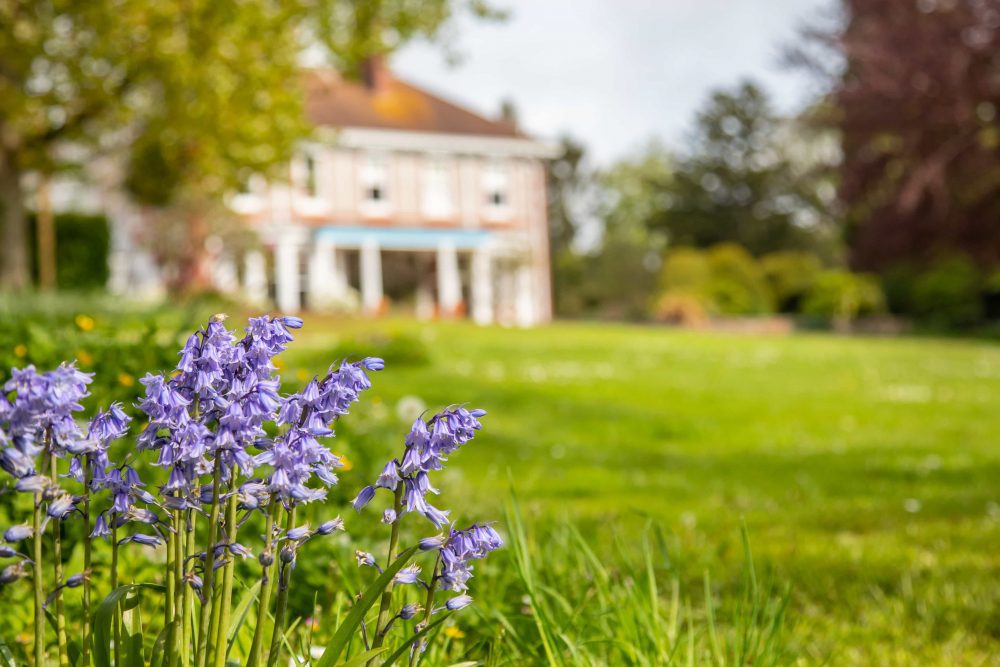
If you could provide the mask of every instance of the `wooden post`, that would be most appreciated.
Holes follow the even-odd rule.
[[[36,196],[36,225],[39,287],[44,290],[53,290],[57,287],[56,272],[56,240],[54,218],[52,210],[50,192],[50,180],[46,174],[41,174]]]

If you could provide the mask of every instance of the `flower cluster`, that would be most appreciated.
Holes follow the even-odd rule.
[[[415,420],[405,441],[405,451],[401,460],[393,459],[386,464],[374,485],[364,487],[352,503],[358,512],[372,500],[378,487],[395,492],[401,483],[403,502],[401,508],[389,510],[385,516],[386,524],[395,522],[399,513],[417,511],[439,528],[447,524],[449,512],[440,510],[426,501],[427,493],[440,493],[430,484],[429,472],[442,469],[447,457],[461,446],[471,440],[482,427],[479,419],[487,413],[480,409],[468,410],[460,406],[448,408],[427,421],[419,417]]]
[[[0,467],[13,477],[15,490],[34,496],[32,521],[4,528],[0,557],[19,559],[0,571],[0,587],[33,576],[35,611],[34,664],[46,664],[44,611],[53,603],[60,664],[68,664],[68,630],[62,600],[65,591],[83,587],[81,634],[91,634],[90,581],[106,561],[90,558],[97,539],[111,537],[110,585],[118,597],[127,592],[118,587],[118,549],[129,543],[165,551],[163,641],[166,664],[203,667],[227,664],[235,558],[257,557],[261,569],[256,618],[272,615],[274,624],[256,623],[244,665],[259,667],[264,653],[263,628],[270,624],[272,636],[266,664],[278,664],[285,641],[288,589],[298,550],[310,539],[346,530],[340,516],[317,525],[295,524],[298,506],[325,498],[344,463],[322,441],[334,435],[334,425],[372,385],[369,373],[384,369],[384,361],[374,357],[336,363],[296,393],[283,396],[275,358],[285,350],[303,321],[294,317],[251,317],[241,336],[226,327],[220,314],[186,340],[173,371],[147,374],[141,381],[145,393],[134,407],[146,416],[146,422],[121,460],[113,461],[115,442],[129,438],[132,421],[125,406],[114,402],[85,423],[76,421],[92,377],[68,363],[43,374],[30,367],[14,371],[0,394]],[[503,545],[500,537],[489,523],[426,539],[400,554],[397,546],[402,516],[417,512],[441,529],[450,515],[428,502],[431,473],[442,469],[449,456],[476,435],[484,412],[454,405],[427,420],[418,417],[406,438],[402,456],[387,463],[373,485],[364,487],[352,504],[359,512],[381,488],[393,493],[393,504],[381,517],[391,528],[387,564],[394,574],[377,595],[380,609],[370,637],[362,624],[360,638],[368,651],[380,647],[395,622],[424,617],[407,643],[418,655],[424,641],[419,632],[434,612],[459,610],[473,601],[465,592],[475,562]],[[61,521],[75,514],[84,522],[84,570],[63,578],[60,530],[45,531],[51,520]],[[391,614],[393,585],[421,585],[427,592],[427,606],[409,602]],[[266,523],[260,550],[237,542],[237,531],[254,516]],[[147,454],[162,471],[160,487],[143,482],[139,460]],[[402,562],[429,550],[438,554],[430,577],[417,562]],[[357,551],[358,563],[383,570],[373,553]],[[459,593],[436,609],[432,602],[437,589]],[[43,560],[51,556],[55,581],[44,582]],[[30,558],[13,545],[33,537]],[[80,664],[90,664],[85,641]],[[42,549],[42,539],[52,539],[52,549]]]

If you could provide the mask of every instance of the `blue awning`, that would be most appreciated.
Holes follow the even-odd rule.
[[[457,249],[475,249],[486,243],[492,235],[490,231],[477,229],[437,229],[394,227],[388,228],[349,226],[328,226],[317,229],[314,235],[317,241],[325,240],[342,247],[359,247],[367,242],[374,242],[384,249],[431,250],[449,242]]]

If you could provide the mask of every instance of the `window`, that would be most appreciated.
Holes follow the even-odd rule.
[[[484,190],[486,215],[491,218],[505,218],[509,216],[509,176],[505,165],[494,161],[486,166],[483,177],[483,186]]]
[[[429,158],[424,171],[422,206],[424,215],[429,218],[447,218],[452,215],[454,209],[451,179],[451,172],[447,162],[441,158]]]
[[[304,157],[304,190],[308,197],[317,197],[317,172],[316,159],[311,153],[307,153]]]
[[[362,167],[360,176],[362,191],[362,207],[368,215],[383,215],[388,212],[389,196],[387,189],[388,178],[386,160],[378,156],[369,156],[365,161]]]

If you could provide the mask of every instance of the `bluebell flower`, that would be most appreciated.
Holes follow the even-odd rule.
[[[378,567],[374,556],[368,552],[357,550],[355,553],[356,559],[359,567],[365,566]]]
[[[440,578],[442,588],[459,592],[467,590],[467,582],[472,576],[473,567],[471,561],[485,558],[489,553],[502,547],[504,542],[490,524],[475,524],[464,530],[452,530],[447,543],[441,550],[441,567]]]
[[[388,508],[383,511],[382,520],[382,524],[390,525],[396,522],[397,518],[397,514],[395,510],[391,508]]]
[[[419,549],[422,551],[429,551],[439,549],[446,543],[448,538],[442,534],[430,537],[422,538],[418,543]]]
[[[0,585],[6,585],[28,576],[28,572],[24,561],[19,561],[19,562],[6,566],[0,573]]]
[[[123,545],[132,542],[147,546],[158,546],[162,541],[156,536],[139,533],[136,533],[119,540],[118,544]]]
[[[404,620],[410,620],[418,615],[424,608],[418,603],[408,603],[401,608],[398,617]]]
[[[33,534],[33,528],[29,525],[21,524],[19,525],[12,526],[5,531],[3,537],[4,541],[11,543],[15,543],[31,537]]]
[[[418,583],[417,582],[422,572],[421,566],[414,564],[402,568],[395,576],[394,581],[395,583],[405,585]]]
[[[18,552],[12,547],[5,545],[0,545],[0,558],[9,558],[18,555]]]
[[[456,611],[464,608],[472,604],[473,600],[470,596],[464,594],[451,598],[446,601],[445,608],[450,611]]]
[[[354,508],[358,512],[371,501],[375,494],[375,487],[371,486],[367,486],[362,489],[352,501],[351,503]]]
[[[311,535],[311,531],[307,523],[304,525],[290,529],[286,532],[285,539],[296,541],[303,540]]]
[[[316,532],[321,535],[328,535],[338,530],[343,531],[345,528],[343,520],[338,516],[338,517],[320,524]]]

